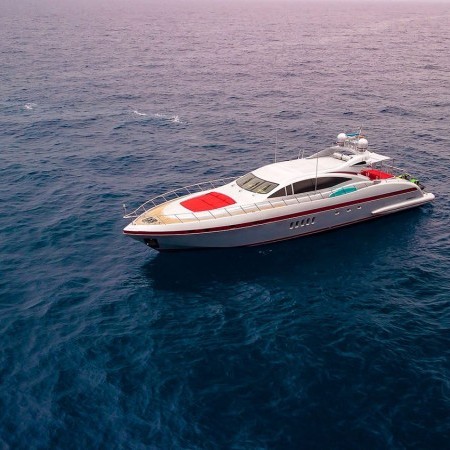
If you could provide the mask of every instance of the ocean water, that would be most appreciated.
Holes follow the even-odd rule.
[[[2,0],[0,6],[0,258],[0,449],[220,449],[447,449],[450,435],[450,234],[449,230],[450,112],[450,3],[346,2],[179,0],[50,1]],[[159,254],[123,236],[122,203],[131,208],[168,189],[224,176],[239,175],[273,160],[307,154],[330,144],[339,132],[357,130],[361,125],[374,149],[388,154],[422,181],[437,198],[432,205],[309,238],[249,249]]]

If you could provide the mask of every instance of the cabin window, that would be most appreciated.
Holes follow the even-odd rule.
[[[260,194],[266,194],[276,188],[279,184],[268,181],[262,179],[258,177],[251,173],[250,173],[243,176],[236,180],[238,186],[248,191]]]
[[[286,196],[286,188],[284,187],[274,193],[269,196],[269,198],[279,197]]]
[[[322,177],[317,179],[317,190],[329,188],[350,180],[352,178],[344,177]],[[314,178],[312,179],[304,180],[294,183],[293,186],[294,194],[306,193],[307,192],[314,191],[316,187],[316,179]]]
[[[292,185],[288,185],[288,186],[282,188],[277,191],[269,196],[269,198],[279,197],[293,195],[293,190]]]
[[[311,191],[315,189],[315,179],[307,179],[309,180],[304,180],[297,182],[293,184],[293,188],[294,194],[304,193],[307,192]]]

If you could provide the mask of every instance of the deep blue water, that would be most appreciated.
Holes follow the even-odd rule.
[[[293,1],[124,1],[0,1],[0,237],[0,449],[58,448],[249,449],[447,449],[450,435],[450,234],[449,230],[450,112],[450,3],[305,3]],[[276,139],[279,158],[290,158],[328,146],[339,132],[355,130],[362,126],[375,150],[389,154],[437,195],[433,205],[314,237],[259,248],[161,255],[123,236],[122,203],[132,207],[169,188],[242,173],[273,160]]]

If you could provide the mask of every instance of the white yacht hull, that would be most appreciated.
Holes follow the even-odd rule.
[[[146,244],[159,251],[181,250],[205,248],[219,248],[252,246],[296,238],[360,222],[421,205],[434,200],[434,194],[424,193],[416,186],[408,182],[374,184],[368,188],[337,197],[324,198],[301,203],[296,202],[282,207],[207,220],[195,221],[187,223],[137,225],[132,223],[123,230],[125,234]]]

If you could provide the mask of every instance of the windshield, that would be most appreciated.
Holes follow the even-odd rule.
[[[278,184],[264,180],[258,177],[251,173],[249,173],[236,180],[238,186],[248,191],[260,194],[267,194],[278,186]]]

